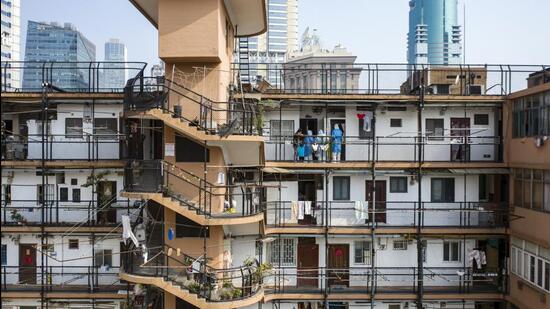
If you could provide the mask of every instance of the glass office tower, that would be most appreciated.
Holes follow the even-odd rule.
[[[117,39],[111,39],[105,43],[105,61],[113,63],[105,63],[104,68],[104,84],[106,88],[119,88],[123,87],[127,80],[126,71],[121,69],[127,65],[123,62],[127,62],[127,50],[125,44],[121,42]]]

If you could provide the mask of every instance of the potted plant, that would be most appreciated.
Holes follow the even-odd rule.
[[[19,224],[25,225],[27,224],[27,220],[15,209],[12,209],[10,213],[11,217],[11,219]]]
[[[199,294],[200,290],[200,284],[197,282],[193,280],[190,280],[187,285],[186,287],[190,292],[195,294]]]

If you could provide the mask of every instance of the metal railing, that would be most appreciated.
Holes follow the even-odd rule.
[[[60,92],[77,93],[122,93],[126,82],[125,78],[131,78],[135,76],[143,76],[143,71],[147,64],[143,62],[117,62],[105,61],[101,62],[55,61],[2,61],[0,65],[2,82],[1,87],[1,92],[43,92],[43,85],[54,91]],[[113,76],[120,81],[115,82],[110,78],[105,77]],[[14,80],[19,80],[19,82],[14,82]]]
[[[46,201],[34,200],[20,200],[6,199],[4,194],[2,198],[1,223],[4,226],[71,226],[75,224],[86,227],[93,226],[117,226],[122,215],[134,215],[135,203],[131,204],[129,200],[114,200],[110,201],[104,205],[98,205],[98,200],[62,201],[58,199]]]
[[[424,267],[421,279],[417,267],[385,267],[351,266],[342,268],[312,267],[308,268],[294,267],[275,267],[272,275],[264,278],[264,286],[267,293],[329,293],[360,293],[364,294],[372,292],[393,294],[398,293],[418,293],[418,282],[423,281],[423,291],[427,293],[504,293],[506,289],[506,282],[507,276],[502,269],[486,268],[479,270],[475,270],[470,267]]]
[[[530,74],[547,69],[550,65],[473,64],[442,65],[391,63],[309,63],[290,62],[286,63],[250,63],[246,70],[250,71],[251,81],[255,86],[253,90],[266,93],[305,94],[407,94],[417,94],[419,86],[423,80],[427,88],[427,94],[440,95],[505,95],[527,87],[527,80]],[[240,68],[239,63],[233,63],[232,68],[234,84],[239,84]]]
[[[401,228],[414,228],[418,227],[427,228],[435,227],[444,228],[490,228],[507,227],[509,222],[508,204],[504,203],[474,202],[450,202],[446,203],[430,202],[423,202],[418,210],[418,202],[394,201],[376,202],[374,210],[371,203],[365,202],[346,201],[312,202],[309,210],[298,210],[299,207],[304,207],[303,202],[293,201],[267,201],[266,206],[266,226],[279,227],[328,227]]]
[[[165,161],[155,160],[153,161],[129,161],[125,169],[124,177],[125,191],[131,192],[160,193],[183,206],[196,211],[200,214],[209,217],[238,217],[251,216],[263,212],[261,185],[250,186],[251,189],[238,192],[244,186],[236,185],[215,185],[194,174]]]
[[[252,135],[257,134],[256,125],[256,108],[255,104],[234,101],[224,102],[216,102],[194,91],[167,79],[161,78],[146,78],[140,77],[129,80],[125,90],[125,108],[129,111],[144,111],[155,108],[160,109],[172,117],[209,134],[217,134],[223,136],[234,135]]]
[[[203,257],[193,257],[183,253],[176,254],[178,250],[166,245],[148,251],[149,260],[145,263],[142,257],[135,254],[126,254],[123,259],[123,271],[135,275],[151,277],[159,277],[204,299],[209,302],[232,301],[243,299],[253,296],[261,289],[263,281],[260,265],[256,260],[252,261],[247,265],[220,269],[209,266]]]
[[[305,162],[349,162],[420,161],[471,162],[497,162],[501,160],[500,152],[501,136],[424,136],[420,138],[416,136],[378,136],[374,138],[370,138],[359,136],[344,136],[336,140],[329,136],[310,136],[297,140],[291,136],[279,136],[273,135],[265,141],[265,153],[266,161]],[[337,148],[340,152],[339,161],[332,156]],[[422,157],[419,158],[418,145],[422,146]]]
[[[89,161],[106,160],[116,160],[120,159],[121,148],[126,142],[124,135],[118,134],[100,134],[78,133],[76,134],[47,134],[43,136],[39,134],[31,134],[24,136],[19,136],[3,135],[1,143],[2,155],[2,160],[13,160],[17,161],[26,160],[46,160],[50,161],[59,160],[85,160]]]
[[[118,275],[119,271],[119,267],[107,266],[2,266],[1,283],[2,291],[41,291],[43,287],[45,291],[82,292],[111,292],[116,293],[118,290],[126,288],[126,284],[120,283]]]

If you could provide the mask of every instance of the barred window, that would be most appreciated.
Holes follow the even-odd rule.
[[[354,250],[354,262],[357,264],[371,265],[371,242],[367,241],[356,241],[354,244],[355,249]]]
[[[292,138],[294,134],[294,121],[292,120],[271,120],[270,123],[270,136],[272,140],[276,139],[277,140],[283,140],[286,138]]]
[[[289,238],[284,238],[279,241],[278,239],[268,244],[267,249],[267,256],[270,264],[281,266],[296,266],[296,240]]]

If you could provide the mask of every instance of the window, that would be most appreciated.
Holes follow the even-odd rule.
[[[402,119],[397,118],[394,118],[390,119],[390,127],[402,127]]]
[[[488,114],[475,114],[474,117],[474,125],[489,125],[489,118]]]
[[[372,252],[371,251],[372,249],[371,242],[367,241],[357,241],[355,242],[354,243],[354,261],[356,264],[371,265],[371,256]]]
[[[478,195],[479,201],[488,201],[488,188],[487,175],[485,174],[479,174],[478,181]]]
[[[76,186],[74,185],[78,185],[78,180],[75,178],[71,178],[71,185]]]
[[[550,135],[550,92],[545,92],[532,95],[515,100],[513,106],[512,124],[513,138],[531,137],[545,135]]]
[[[513,169],[513,182],[514,206],[527,208],[539,211],[550,212],[550,171],[525,169]]]
[[[442,119],[426,119],[426,126],[425,130],[426,132],[426,136],[431,140],[443,140],[444,132],[444,120]]]
[[[296,243],[295,239],[287,238],[278,239],[268,244],[267,249],[267,255],[270,264],[280,266],[296,266]]]
[[[460,252],[460,243],[458,242],[448,241],[444,241],[443,246],[443,261],[448,262],[459,262],[461,253]]]
[[[431,202],[454,202],[455,198],[454,194],[455,192],[455,185],[454,178],[432,178],[431,183]]]
[[[112,250],[108,249],[103,249],[105,250],[99,250],[95,255],[95,266],[105,266],[112,267]]]
[[[209,162],[209,149],[198,143],[179,135],[175,135],[175,156],[176,162]]]
[[[1,246],[1,264],[2,266],[7,265],[7,245],[3,244]]]
[[[333,177],[333,200],[350,200],[350,177],[346,176],[337,176]]]
[[[117,119],[115,118],[95,118],[94,121],[94,130],[93,128],[94,135],[99,135],[98,138],[109,139],[115,139],[118,131],[117,128]]]
[[[65,134],[67,138],[82,138],[83,136],[83,122],[82,118],[66,118],[65,121]]]
[[[72,202],[78,203],[81,202],[81,190],[77,188],[73,188],[75,189],[72,189]]]
[[[209,237],[209,229],[207,226],[203,226],[179,214],[176,214],[176,221],[175,236],[176,238],[187,237]]]
[[[407,241],[405,240],[394,240],[393,243],[393,250],[407,250]]]
[[[68,244],[68,248],[71,249],[79,249],[79,240],[77,239],[69,239]]]
[[[285,140],[285,138],[292,138],[294,134],[294,121],[292,120],[271,120],[270,123],[270,138],[273,140]]]
[[[3,184],[2,187],[2,201],[7,204],[11,204],[11,185],[5,184]]]
[[[405,193],[408,191],[407,184],[407,177],[390,177],[390,193]]]
[[[37,185],[37,203],[40,205],[45,203],[48,201],[53,201],[54,199],[54,195],[55,191],[54,186],[53,184],[49,184],[45,185]]]
[[[68,188],[64,187],[61,187],[59,190],[59,200],[62,202],[67,202],[68,200]]]

